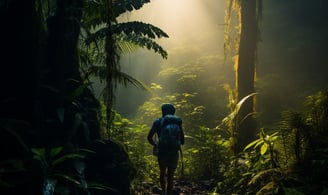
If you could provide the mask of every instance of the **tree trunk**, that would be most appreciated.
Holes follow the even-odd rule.
[[[48,39],[47,52],[46,69],[50,70],[45,80],[47,86],[43,89],[46,95],[44,104],[48,117],[43,121],[51,121],[50,123],[44,124],[48,131],[44,132],[43,136],[49,142],[53,142],[54,145],[69,142],[75,143],[81,145],[87,144],[90,140],[99,138],[99,126],[97,120],[97,114],[95,110],[98,108],[98,104],[92,93],[86,87],[81,94],[74,96],[74,93],[83,83],[79,70],[78,51],[78,40],[80,33],[80,24],[83,7],[83,0],[57,0],[57,7],[55,15],[48,19]]]
[[[241,6],[241,29],[239,53],[238,65],[236,71],[236,81],[237,93],[238,101],[250,94],[254,92],[255,65],[256,48],[258,31],[257,26],[256,0],[240,0]],[[255,130],[256,126],[254,118],[249,115],[255,112],[254,103],[254,98],[251,98],[244,103],[241,108],[239,113],[238,120],[239,118],[237,130],[238,137],[236,149],[237,153],[243,150],[246,145],[255,138]]]

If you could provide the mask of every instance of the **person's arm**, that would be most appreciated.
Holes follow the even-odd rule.
[[[181,135],[180,139],[181,145],[184,145],[185,139],[184,140],[185,136],[184,138],[184,133],[183,129]]]
[[[155,122],[154,122],[151,129],[150,130],[148,134],[147,139],[150,144],[154,146],[155,144],[156,146],[156,144],[153,139],[153,137],[156,132],[156,128],[154,127],[156,127]]]

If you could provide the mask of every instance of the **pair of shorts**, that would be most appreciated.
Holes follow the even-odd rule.
[[[158,162],[160,167],[165,167],[173,169],[176,169],[177,167],[179,155],[178,153],[161,153],[161,151],[158,155]]]

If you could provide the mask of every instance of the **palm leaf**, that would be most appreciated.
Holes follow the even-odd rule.
[[[104,10],[104,6],[103,5],[100,1],[92,0],[87,0],[87,3],[84,4],[83,17],[83,24],[88,28],[94,28],[99,25],[106,22],[105,19],[108,17],[105,17],[106,12],[108,15],[109,11],[110,10]]]
[[[139,48],[140,50],[140,46],[139,46],[136,44],[130,42],[124,41],[117,41],[116,43],[119,49],[122,53],[123,54],[129,54],[134,52],[138,50]]]
[[[145,47],[149,50],[152,49],[155,53],[159,53],[164,59],[167,59],[168,54],[167,53],[159,44],[152,40],[146,37],[142,37],[135,34],[126,35],[124,34],[120,34],[118,37],[119,40],[129,42],[139,46],[142,48],[146,48]]]
[[[114,75],[114,77],[117,81],[125,86],[129,85],[127,84],[132,84],[134,86],[138,88],[143,89],[147,91],[150,91],[150,88],[142,82],[140,80],[136,79],[133,77],[123,72],[119,71]]]
[[[128,11],[137,10],[141,8],[145,4],[150,2],[150,0],[116,0],[113,1],[114,13],[115,17],[117,17],[122,14]]]
[[[132,21],[134,22],[129,22],[114,24],[112,28],[114,34],[119,34],[123,33],[128,35],[133,33],[139,36],[145,36],[152,39],[165,37],[168,38],[169,36],[163,31],[159,28],[151,24],[141,22],[137,21]]]
[[[142,82],[135,78],[123,72],[119,71],[114,71],[116,72],[112,74],[114,81],[116,81],[116,82],[124,85],[125,86],[129,85],[127,84],[131,84],[134,86],[138,88],[143,89],[147,91],[150,91],[150,88]],[[89,68],[90,74],[93,74],[101,79],[105,79],[107,78],[106,71],[105,72],[106,68],[105,66],[93,66]]]

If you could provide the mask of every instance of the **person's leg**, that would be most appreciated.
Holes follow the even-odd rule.
[[[160,170],[160,183],[162,190],[162,194],[165,195],[166,190],[167,186],[166,187],[167,181],[167,157],[164,155],[158,155],[158,162]]]
[[[174,168],[170,168],[169,166],[167,174],[167,187],[166,192],[167,190],[167,195],[172,195],[173,185],[173,179],[175,170]]]
[[[174,173],[177,167],[178,159],[178,153],[172,155],[167,159],[169,159],[168,162],[167,180],[167,195],[172,195],[173,187],[173,183]]]
[[[162,194],[165,194],[166,186],[166,167],[160,167],[160,184],[163,192],[165,192]]]

